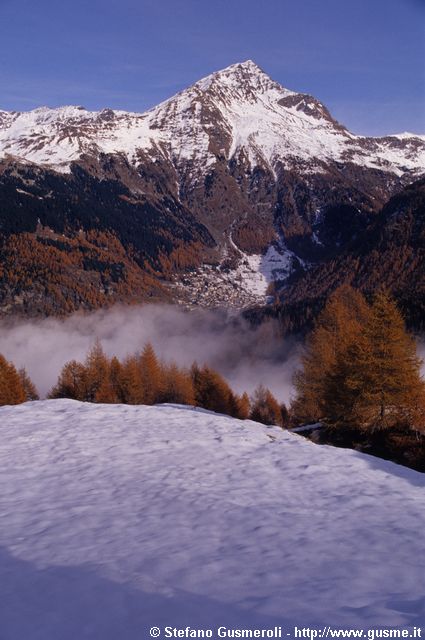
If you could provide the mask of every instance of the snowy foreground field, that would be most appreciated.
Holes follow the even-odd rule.
[[[0,408],[0,639],[17,640],[145,639],[154,624],[164,637],[164,626],[215,629],[219,626],[256,628],[328,625],[342,627],[421,626],[425,618],[425,475],[355,452],[316,445],[281,430],[179,406],[139,407],[83,404],[68,400],[54,400]]]

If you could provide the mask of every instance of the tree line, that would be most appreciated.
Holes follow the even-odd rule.
[[[196,406],[241,419],[250,419],[269,425],[275,424],[285,426],[288,419],[288,413],[285,405],[279,403],[269,390],[260,384],[250,398],[246,392],[240,395],[236,394],[224,378],[214,369],[206,365],[200,366],[194,362],[190,368],[179,367],[175,362],[168,363],[159,360],[151,344],[147,343],[141,351],[127,357],[121,361],[115,356],[111,358],[106,355],[100,342],[96,341],[83,362],[72,360],[66,363],[59,375],[57,382],[48,395],[50,399],[67,398],[85,402],[143,405],[152,405],[160,403],[172,403]],[[38,399],[36,389],[23,369],[19,373],[12,363],[7,362],[1,355],[0,365],[0,382],[5,391],[0,396],[0,404],[17,404],[24,401]]]
[[[38,393],[33,383],[24,368],[17,370],[12,362],[8,362],[4,356],[0,354],[0,405],[13,405],[25,402],[39,399]]]
[[[404,464],[420,471],[425,471],[425,385],[421,375],[421,361],[417,354],[416,340],[405,329],[403,318],[393,299],[384,292],[378,293],[370,304],[359,291],[345,284],[331,295],[306,342],[300,368],[294,377],[295,397],[290,408],[292,424],[320,423],[322,428],[313,436],[318,442],[353,448]]]
[[[69,398],[87,402],[137,404],[177,403],[196,406],[242,419],[249,418],[265,424],[277,424],[285,427],[303,424],[321,423],[326,442],[359,448],[372,447],[372,452],[395,457],[401,462],[399,451],[406,457],[423,457],[419,465],[425,466],[425,384],[421,376],[421,361],[418,356],[414,337],[406,331],[403,318],[393,299],[386,292],[379,292],[370,303],[362,293],[345,284],[332,293],[306,341],[300,365],[294,379],[294,396],[289,409],[279,404],[270,391],[260,385],[252,395],[235,393],[225,379],[211,367],[195,363],[189,368],[180,367],[176,364],[159,360],[151,344],[146,344],[142,350],[121,360],[106,356],[99,341],[90,349],[84,362],[70,361],[65,364],[48,398]],[[19,371],[0,355],[0,404],[14,404],[38,398],[37,392],[24,369]]]
[[[385,291],[376,294],[372,303],[368,304],[361,292],[345,285],[335,291],[330,297],[306,343],[300,369],[294,377],[296,396],[291,408],[292,419],[298,422],[320,422],[332,429],[348,429],[353,428],[377,432],[395,427],[411,428],[421,431],[425,428],[425,385],[421,375],[421,361],[417,354],[415,339],[406,332],[402,316],[393,299]]]

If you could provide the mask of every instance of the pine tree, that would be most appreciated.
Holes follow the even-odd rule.
[[[340,353],[333,371],[328,377],[324,397],[325,422],[334,427],[352,427],[372,431],[379,431],[396,426],[410,427],[421,429],[425,428],[425,386],[420,374],[421,362],[416,353],[416,345],[414,339],[406,333],[403,319],[394,302],[384,293],[379,293],[376,297],[369,317],[359,337]]]
[[[85,362],[87,392],[86,401],[93,402],[99,401],[96,396],[103,385],[103,396],[105,397],[109,374],[109,361],[103,350],[102,346],[99,340],[97,340],[87,355]]]
[[[190,374],[187,370],[179,368],[174,362],[169,365],[162,365],[162,381],[163,379],[162,391],[160,395],[160,401],[164,402],[191,405],[195,405],[195,394],[192,380]]]
[[[134,405],[143,404],[145,395],[144,390],[140,360],[140,356],[132,356],[126,358],[121,368],[117,381],[119,386],[119,390],[122,398],[122,402]]]
[[[56,384],[49,393],[48,397],[52,399],[59,398],[68,398],[81,401],[86,401],[88,396],[87,378],[86,369],[82,363],[73,360],[66,363],[62,369]]]
[[[237,418],[244,420],[249,418],[250,412],[250,402],[248,394],[245,391],[241,396],[237,396],[238,413]]]
[[[111,358],[110,367],[110,382],[113,390],[114,402],[121,403],[125,403],[125,395],[123,387],[123,367],[122,365],[116,356]]]
[[[20,377],[14,365],[10,362],[8,362],[0,353],[0,405],[12,405],[19,404],[27,400],[25,390]]]
[[[229,416],[240,419],[241,418],[240,411],[240,399],[238,395],[234,393],[230,388],[229,393],[227,397],[227,408],[226,412]]]
[[[202,399],[202,380],[201,369],[198,365],[196,361],[192,365],[190,371],[191,378],[193,386],[195,397],[195,404],[198,406],[202,406],[200,403]]]
[[[265,388],[263,385],[259,385],[255,391],[252,398],[250,418],[255,421],[267,425],[278,425],[282,426],[282,416],[280,406],[279,404],[269,389]]]
[[[288,428],[290,424],[290,420],[291,418],[290,413],[285,403],[281,403],[280,408],[281,419],[281,423],[280,423],[283,428]]]
[[[162,389],[162,373],[160,364],[151,343],[146,343],[144,348],[140,357],[140,364],[143,389],[143,404],[152,405],[160,400]]]
[[[96,392],[94,401],[97,403],[112,404],[118,403],[118,398],[116,394],[114,386],[112,382],[110,372],[110,368],[106,375],[102,380],[99,387]]]
[[[39,396],[36,388],[25,369],[26,368],[21,368],[18,373],[20,378],[21,383],[25,393],[26,401],[32,401],[39,400]]]
[[[195,399],[197,406],[213,411],[230,415],[234,408],[234,404],[232,401],[232,391],[227,383],[221,375],[210,367],[204,366],[200,369],[196,363],[193,363],[191,371],[192,379],[195,392]]]
[[[306,342],[304,353],[301,358],[301,369],[294,375],[294,384],[296,396],[291,405],[291,411],[294,421],[299,423],[308,422],[316,422],[322,419],[324,415],[323,401],[327,377],[334,368],[340,353],[344,353],[348,345],[357,339],[370,313],[369,307],[361,293],[347,285],[343,285],[332,294],[317,320],[315,327]]]

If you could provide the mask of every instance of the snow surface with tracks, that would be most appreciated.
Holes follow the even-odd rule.
[[[420,626],[425,616],[425,476],[403,467],[351,451],[316,445],[282,430],[186,407],[164,405],[155,407],[84,404],[69,400],[54,400],[0,408],[0,576],[0,637],[5,640],[147,639],[150,627],[182,627],[215,629],[219,626],[267,629],[279,624],[291,632],[293,626]]]

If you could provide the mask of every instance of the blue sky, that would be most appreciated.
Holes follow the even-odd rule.
[[[288,88],[313,94],[324,102],[338,119],[357,133],[376,135],[401,131],[425,132],[425,0],[256,0],[38,0],[0,0],[0,109],[24,110],[43,105],[79,104],[91,109],[109,107],[140,111],[154,105],[211,72],[243,60],[252,59],[274,78]]]

